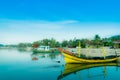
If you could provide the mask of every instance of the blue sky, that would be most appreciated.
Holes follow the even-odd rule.
[[[0,43],[5,43],[9,44],[11,43],[13,44],[21,42],[32,42],[38,40],[40,40],[46,38],[52,38],[52,37],[60,41],[67,39],[73,39],[74,37],[79,38],[93,38],[95,34],[99,34],[102,37],[108,37],[113,35],[120,34],[120,10],[119,0],[0,0]]]

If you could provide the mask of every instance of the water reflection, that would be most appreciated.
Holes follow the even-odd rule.
[[[101,64],[83,64],[70,64],[62,65],[65,63],[62,55],[61,54],[41,53],[37,53],[37,54],[27,51],[21,51],[23,52],[16,50],[18,49],[2,49],[4,50],[0,50],[0,80],[58,80],[56,79],[61,80],[61,79],[64,80],[88,80],[89,77],[90,79],[91,80],[103,80],[104,76],[105,78],[105,80],[119,80],[120,78],[119,73],[120,75],[120,68],[116,68],[118,67],[118,64],[117,63]],[[95,77],[94,79],[92,78]]]
[[[66,79],[72,80],[72,79],[77,80],[81,80],[83,79],[80,78],[83,77],[83,76],[80,75],[80,71],[83,75],[84,74],[86,74],[86,77],[85,76],[85,75],[84,76],[84,78],[83,80],[86,80],[87,80],[87,78],[98,77],[104,77],[104,79],[107,74],[107,67],[109,70],[111,66],[111,69],[116,68],[116,71],[118,71],[118,67],[119,67],[118,63],[102,63],[100,64],[66,64],[64,67],[64,71],[62,72],[61,73],[58,77],[58,80],[68,80]],[[75,76],[76,74],[76,78]],[[99,79],[101,80],[101,78]],[[85,70],[85,73],[84,72]],[[73,74],[75,75],[72,75]]]
[[[32,50],[32,48],[28,48],[30,47],[26,48],[18,48],[16,49],[20,52],[31,52]]]
[[[62,67],[61,63],[62,65],[61,58],[62,60],[62,55],[60,54],[43,53],[39,53],[35,54],[31,52],[25,51],[20,51],[16,49],[1,49],[0,52],[0,80],[56,80],[58,75],[60,74],[59,70],[60,71]],[[60,61],[60,63],[57,63],[57,61]]]
[[[50,58],[51,60],[60,59],[62,55],[59,53],[32,53],[31,56],[32,60],[39,60],[44,58],[45,59]]]

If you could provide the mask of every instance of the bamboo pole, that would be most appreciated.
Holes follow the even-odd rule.
[[[106,58],[106,53],[107,53],[105,49],[104,48],[103,46],[102,50],[104,57],[105,60]]]
[[[79,40],[78,49],[78,57],[80,57],[80,53],[81,45]]]

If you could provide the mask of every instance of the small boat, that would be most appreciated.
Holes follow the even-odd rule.
[[[53,48],[55,49],[51,49],[50,46],[40,46],[33,48],[33,52],[36,53],[60,53],[57,49]]]
[[[98,63],[94,64],[65,64],[64,71],[59,75],[57,79],[60,80],[65,77],[69,75],[70,74],[78,72],[78,71],[87,69],[95,67],[99,67],[104,66],[102,67],[111,66],[120,66],[116,63],[105,63],[107,64],[101,63]],[[106,72],[106,68],[104,68],[104,72]]]
[[[103,59],[97,57],[93,58],[92,59],[79,57],[77,56],[73,53],[63,49],[59,48],[58,47],[59,52],[60,50],[63,55],[64,55],[64,59],[66,63],[82,63],[80,64],[87,63],[102,63],[115,62],[119,59],[118,58],[115,54],[115,56],[105,56],[107,57],[105,58],[103,56]],[[108,57],[110,57],[110,58],[106,58]]]

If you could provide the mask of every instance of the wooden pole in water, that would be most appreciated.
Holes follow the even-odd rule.
[[[104,74],[104,78],[105,77],[107,73],[106,70],[106,66],[104,66],[104,71],[103,69]]]

